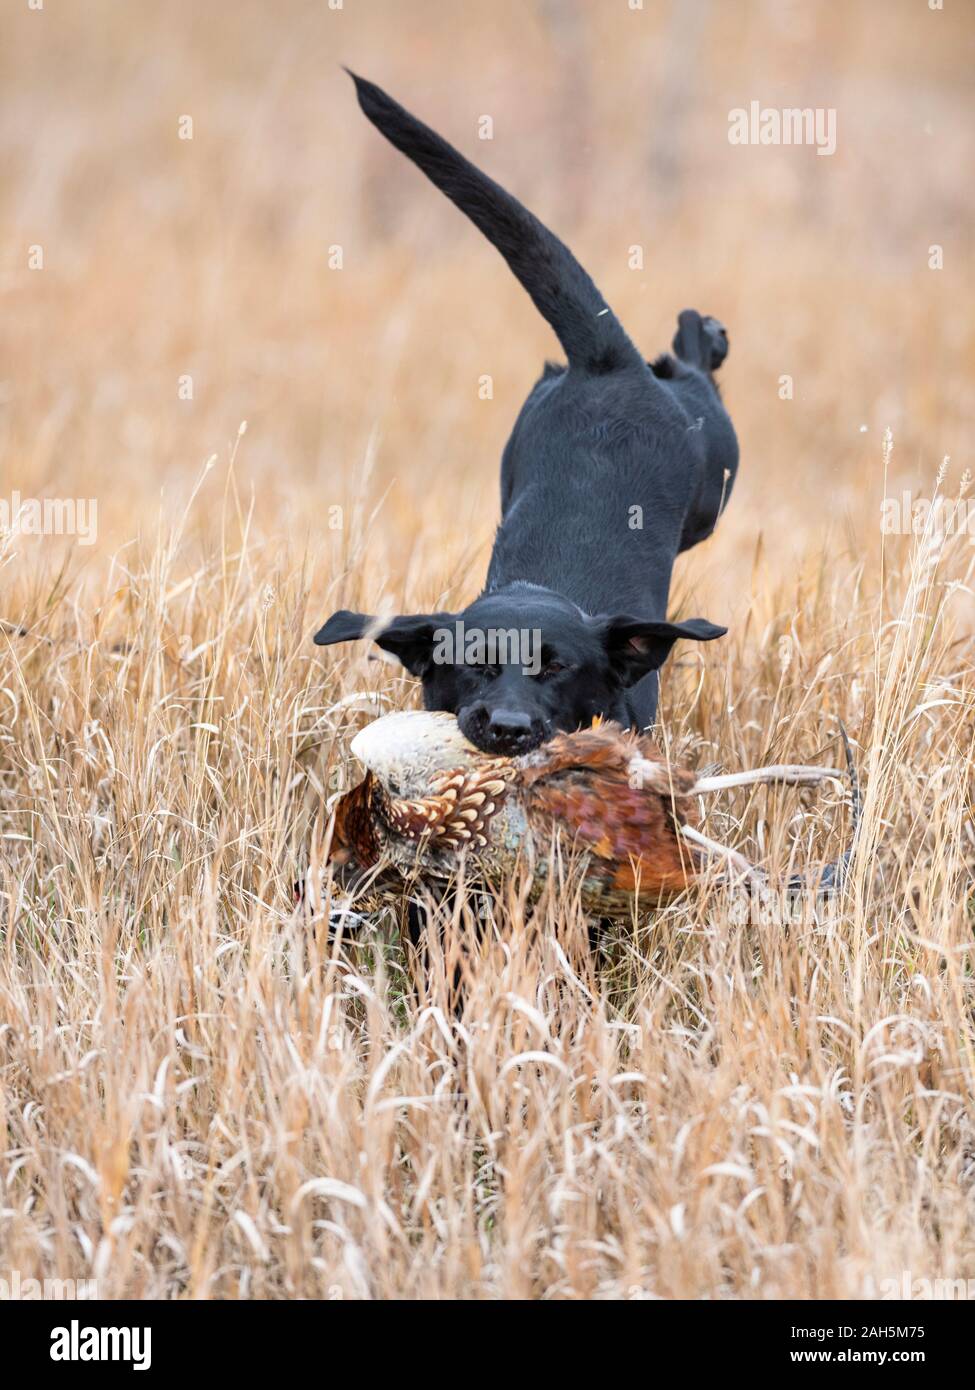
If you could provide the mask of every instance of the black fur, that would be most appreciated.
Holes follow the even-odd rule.
[[[568,367],[548,365],[519,414],[502,459],[500,521],[483,594],[463,612],[399,617],[385,624],[360,613],[338,612],[315,635],[320,646],[370,635],[423,681],[425,707],[455,711],[467,736],[488,752],[524,752],[559,730],[572,730],[598,714],[643,729],[655,720],[658,670],[676,639],[711,640],[727,631],[700,619],[674,625],[665,621],[671,574],[676,555],[711,534],[732,487],[738,464],[737,440],[712,376],[727,354],[727,334],[717,321],[687,309],[680,315],[672,353],[647,364],[570,250],[508,193],[374,85],[354,76],[361,108],[374,125],[468,216],[496,247],[557,335],[568,358]],[[456,648],[444,658],[443,637],[461,619],[466,633],[527,632],[515,659],[493,660]]]

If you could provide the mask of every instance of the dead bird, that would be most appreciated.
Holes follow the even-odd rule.
[[[843,775],[838,768],[781,765],[705,778],[667,762],[651,739],[608,722],[561,735],[520,757],[500,757],[482,752],[464,737],[453,714],[418,710],[387,715],[360,731],[350,749],[367,770],[364,780],[336,800],[328,860],[341,881],[402,891],[407,883],[454,881],[463,868],[469,880],[492,881],[526,865],[538,890],[547,881],[557,848],[576,850],[582,859],[581,900],[586,911],[605,917],[627,915],[636,899],[643,905],[660,902],[692,886],[712,857],[722,858],[730,869],[759,875],[738,853],[700,833],[698,798],[734,787],[757,783],[808,784]]]

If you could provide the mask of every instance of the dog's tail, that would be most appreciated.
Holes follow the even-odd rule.
[[[599,374],[644,361],[587,273],[564,244],[511,195],[375,85],[352,73],[361,107],[366,116],[393,145],[414,162],[479,229],[499,251],[536,306],[555,331],[572,367]]]

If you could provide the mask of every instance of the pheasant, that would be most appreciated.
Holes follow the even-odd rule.
[[[385,716],[359,732],[350,749],[367,770],[363,781],[336,801],[328,859],[340,878],[397,885],[414,878],[445,881],[456,876],[463,863],[478,878],[492,880],[526,864],[539,890],[549,875],[558,843],[582,855],[581,897],[585,910],[605,917],[630,912],[634,900],[657,903],[692,885],[713,853],[750,871],[742,857],[710,840],[699,831],[698,797],[728,787],[757,782],[810,783],[841,774],[838,769],[785,765],[705,779],[668,764],[650,739],[608,723],[557,736],[525,756],[510,758],[484,754],[463,737],[453,714],[405,711]]]

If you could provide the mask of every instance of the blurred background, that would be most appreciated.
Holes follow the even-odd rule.
[[[895,437],[886,492],[930,493],[945,454],[955,483],[968,465],[975,387],[972,282],[974,6],[947,0],[942,11],[920,0],[494,0],[489,4],[420,0],[65,0],[3,1],[0,274],[4,302],[0,394],[0,493],[98,498],[99,545],[72,558],[92,574],[121,546],[182,511],[212,455],[192,516],[202,529],[220,512],[229,455],[245,419],[233,469],[245,503],[254,496],[254,535],[325,556],[310,578],[315,621],[344,593],[351,570],[363,603],[464,603],[482,580],[497,512],[499,456],[517,411],[555,340],[493,249],[360,115],[343,62],[380,83],[526,202],[572,246],[649,357],[668,346],[678,311],[688,305],[722,318],[733,343],[721,382],[741,439],[742,467],[734,500],[716,538],[681,560],[680,581],[717,621],[736,617],[756,561],[787,583],[809,550],[851,558],[879,553],[884,429]],[[729,111],[750,104],[836,108],[836,150],[729,144]],[[943,247],[943,270],[929,269],[930,247]],[[478,138],[486,115],[494,138]]]

